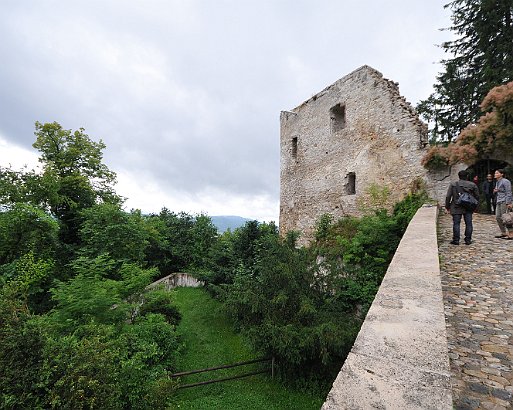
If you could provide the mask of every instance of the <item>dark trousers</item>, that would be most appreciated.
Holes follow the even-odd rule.
[[[495,205],[495,200],[494,196],[490,196],[486,195],[485,198],[487,213],[490,214],[495,213],[495,209],[496,203]]]
[[[460,241],[460,230],[461,220],[463,216],[465,223],[465,230],[464,235],[465,242],[470,242],[472,237],[473,228],[472,221],[472,212],[468,212],[464,214],[452,214],[453,222],[453,241],[458,242]]]

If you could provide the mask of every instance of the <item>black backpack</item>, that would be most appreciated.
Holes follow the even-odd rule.
[[[468,211],[473,211],[478,207],[478,202],[476,198],[470,193],[466,187],[461,187],[458,182],[456,185],[457,187],[458,197],[455,204],[461,207]],[[461,189],[464,192],[460,192]]]

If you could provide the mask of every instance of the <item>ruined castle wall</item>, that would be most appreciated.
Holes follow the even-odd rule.
[[[397,84],[383,78],[382,74],[368,66],[363,66],[336,82],[291,111],[283,111],[280,118],[281,132],[281,153],[280,230],[282,234],[290,230],[302,231],[302,243],[310,239],[316,222],[322,214],[329,213],[338,218],[347,215],[361,215],[361,203],[371,185],[387,186],[390,190],[390,203],[396,202],[409,192],[414,181],[421,179],[431,191],[437,185],[420,163],[426,151],[427,137],[427,127],[418,118],[410,104],[400,95]],[[434,193],[438,198],[441,193]]]

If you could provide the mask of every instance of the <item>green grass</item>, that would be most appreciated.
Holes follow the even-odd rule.
[[[175,302],[183,316],[178,329],[184,341],[184,349],[178,364],[178,371],[184,371],[211,367],[259,358],[262,357],[254,352],[241,336],[235,333],[222,309],[221,303],[213,299],[201,288],[179,288],[173,291]],[[325,399],[319,393],[295,390],[286,387],[276,380],[272,380],[269,373],[245,378],[178,390],[172,402],[172,408],[181,409],[247,409],[320,409]],[[246,366],[182,377],[182,384],[212,379],[227,377],[260,369],[268,364],[254,364]]]

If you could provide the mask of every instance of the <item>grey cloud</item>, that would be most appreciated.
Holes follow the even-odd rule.
[[[230,195],[268,195],[276,200],[279,192],[279,111],[296,106],[337,79],[364,64],[370,64],[390,78],[401,83],[401,90],[411,102],[426,97],[437,70],[431,63],[440,59],[440,50],[433,45],[442,42],[438,29],[448,20],[441,1],[415,2],[407,0],[368,1],[303,0],[215,1],[72,1],[8,1],[0,4],[0,53],[4,62],[0,66],[0,134],[13,143],[26,147],[34,143],[33,126],[35,121],[59,121],[66,129],[84,127],[89,135],[106,143],[105,159],[114,171],[129,171],[159,184],[163,190],[201,192],[210,187]]]

